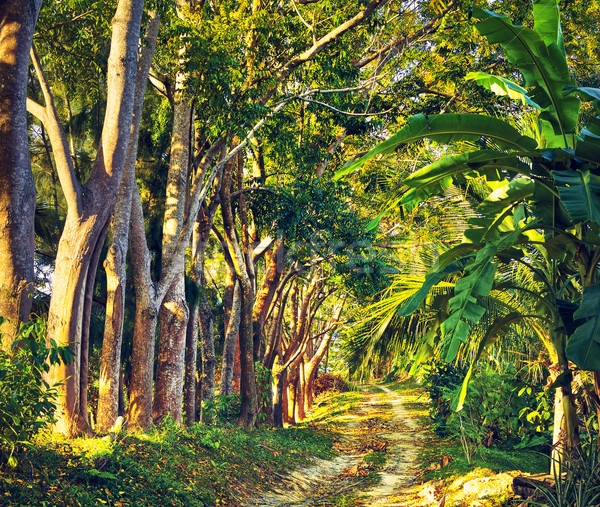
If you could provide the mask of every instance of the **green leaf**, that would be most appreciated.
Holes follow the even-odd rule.
[[[600,100],[600,88],[587,87],[571,86],[567,86],[565,90],[569,93],[576,91],[580,92],[582,94],[585,101]]]
[[[543,118],[551,123],[556,134],[562,137],[562,147],[568,147],[568,135],[576,133],[580,104],[579,99],[572,95],[563,95],[563,87],[576,85],[570,76],[562,44],[562,38],[556,5],[547,1],[537,2],[535,10],[537,17],[535,21],[535,30],[513,24],[509,17],[478,8],[473,9],[473,16],[481,21],[475,25],[481,35],[485,36],[490,43],[502,45],[508,61],[517,67],[523,76],[526,87],[532,87],[535,91],[531,98],[544,109]]]
[[[453,181],[468,175],[488,175],[490,169],[500,169],[508,172],[519,173],[528,173],[529,167],[514,154],[482,149],[477,151],[463,153],[456,155],[448,155],[429,165],[417,171],[405,179],[404,183],[410,187],[414,187],[414,191],[406,193],[402,200],[402,204],[406,206],[414,206],[432,195],[441,193],[451,185]],[[499,179],[491,177],[487,179]]]
[[[429,139],[444,144],[450,144],[462,141],[476,142],[484,136],[503,149],[511,149],[517,151],[530,151],[536,149],[537,145],[535,140],[519,133],[514,127],[499,119],[489,116],[473,114],[449,114],[426,116],[421,113],[410,118],[403,128],[387,140],[378,145],[361,158],[341,168],[335,175],[335,180],[358,169],[367,161],[376,156],[389,154],[405,145],[425,139]]]
[[[465,77],[466,80],[473,80],[478,84],[499,96],[507,96],[513,100],[520,101],[523,105],[528,105],[540,110],[540,106],[529,97],[527,90],[516,83],[505,78],[478,71],[479,72],[470,72]]]
[[[584,322],[578,326],[573,334],[569,337],[566,347],[566,356],[581,369],[595,371],[600,371],[600,286],[594,286],[592,287],[584,287],[582,300],[579,309],[574,313],[573,317],[575,321],[582,319]]]
[[[478,206],[477,211],[484,215],[495,217],[503,213],[508,209],[513,207],[518,203],[532,196],[534,191],[534,181],[528,178],[518,178],[508,182],[507,184],[495,190]]]
[[[564,57],[565,53],[564,43],[560,19],[560,13],[556,0],[535,0],[533,4],[534,22],[534,29],[540,36],[547,46],[556,44]]]
[[[398,315],[405,317],[411,315],[421,304],[427,296],[432,288],[445,279],[448,275],[464,269],[465,263],[465,259],[460,259],[460,260],[453,262],[434,272],[428,274],[423,284],[402,306],[398,311]]]
[[[366,231],[370,231],[377,228],[382,218],[389,212],[397,207],[401,199],[394,199],[391,203],[387,204],[385,208],[372,220],[368,223],[366,227]]]
[[[467,394],[469,382],[472,375],[474,362],[472,362],[463,381],[460,392],[457,397],[453,400],[452,410],[458,412],[463,409],[465,399]]]
[[[485,308],[478,305],[474,295],[487,296],[492,286],[497,265],[492,262],[498,248],[494,243],[490,243],[477,253],[476,260],[465,268],[470,272],[458,281],[455,287],[455,295],[449,302],[450,315],[441,325],[443,342],[448,346],[445,360],[449,362],[455,358],[460,344],[466,342],[470,331],[470,323],[477,323],[485,312]]]
[[[455,175],[471,171],[480,174],[484,172],[482,169],[492,167],[502,168],[515,172],[519,172],[527,170],[527,166],[522,162],[513,154],[509,154],[493,150],[481,150],[463,153],[456,155],[448,155],[417,171],[405,179],[404,183],[411,187],[418,188],[430,185]]]
[[[552,171],[553,177],[558,188],[559,194],[562,202],[573,221],[578,222],[585,222],[589,221],[600,223],[600,176],[593,174],[588,170],[581,171]]]
[[[460,259],[467,259],[472,256],[477,251],[481,249],[481,245],[466,243],[461,243],[444,252],[439,256],[434,266],[430,269],[429,274],[444,268],[450,264]]]
[[[437,327],[432,327],[425,335],[414,358],[413,363],[409,372],[408,375],[411,376],[415,375],[419,367],[422,363],[426,362],[431,359],[434,355],[435,339],[437,332]]]

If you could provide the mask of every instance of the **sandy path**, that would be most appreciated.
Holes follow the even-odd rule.
[[[312,465],[281,476],[280,486],[275,490],[252,500],[247,499],[243,505],[271,507],[299,507],[315,505],[328,505],[327,498],[351,492],[357,496],[356,504],[381,507],[406,505],[401,500],[401,491],[412,484],[417,470],[416,461],[420,446],[425,436],[425,431],[421,429],[418,420],[404,405],[408,398],[400,395],[383,386],[365,386],[368,390],[349,419],[346,415],[346,432],[347,441],[342,447],[345,451],[332,461],[316,460]],[[378,444],[386,447],[387,460],[384,467],[377,471],[378,482],[374,484],[360,476],[360,472],[365,469],[365,447]]]

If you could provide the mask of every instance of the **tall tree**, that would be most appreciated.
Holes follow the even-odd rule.
[[[136,82],[133,117],[123,176],[111,225],[111,240],[104,265],[107,278],[107,301],[104,336],[100,369],[98,404],[96,430],[102,432],[108,431],[116,421],[119,405],[119,388],[122,382],[121,359],[121,351],[125,305],[126,261],[129,239],[129,234],[133,188],[135,184],[135,167],[141,118],[146,85],[158,34],[160,22],[160,17],[156,11],[151,11],[144,46],[140,55]]]
[[[0,268],[2,275],[0,282],[0,315],[12,322],[4,324],[1,330],[4,337],[2,346],[5,350],[10,349],[16,325],[29,318],[34,270],[34,219],[36,194],[30,162],[26,111],[28,66],[34,31],[42,0],[27,2],[9,0],[0,4],[0,221],[3,225],[0,234]]]
[[[113,19],[110,52],[108,59],[107,101],[102,135],[90,176],[84,185],[78,181],[63,131],[55,108],[51,91],[39,69],[38,76],[44,93],[45,107],[30,102],[30,110],[43,121],[50,135],[55,158],[61,157],[62,162],[56,164],[64,194],[68,204],[68,212],[58,251],[49,316],[48,340],[53,340],[60,345],[72,346],[76,355],[70,365],[53,366],[48,374],[51,383],[61,382],[56,429],[67,435],[78,435],[87,424],[87,412],[82,411],[87,393],[81,391],[82,376],[87,382],[87,373],[80,368],[87,363],[87,352],[82,345],[82,338],[89,323],[83,317],[89,314],[90,297],[101,250],[108,228],[117,196],[125,161],[131,126],[143,4],[143,0],[119,0]]]

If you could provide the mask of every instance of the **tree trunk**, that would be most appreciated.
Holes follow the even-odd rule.
[[[185,359],[184,384],[183,391],[183,410],[185,414],[185,421],[186,425],[190,426],[197,422],[196,414],[197,412],[196,402],[197,398],[196,394],[197,384],[197,350],[199,330],[199,306],[196,300],[190,308],[190,316],[188,320],[186,334]],[[201,406],[199,406],[200,413],[201,418]]]
[[[175,320],[176,326],[181,326],[182,342],[179,358],[169,357],[168,343],[164,344],[162,370],[161,382],[157,381],[157,390],[160,390],[160,403],[155,403],[152,394],[152,388],[156,326],[159,305],[165,300],[165,295],[177,281],[177,275],[181,279],[185,247],[189,242],[198,209],[203,201],[207,191],[214,181],[213,177],[202,187],[205,173],[215,156],[223,147],[223,141],[217,141],[207,150],[193,179],[187,221],[182,221],[181,234],[177,234],[177,240],[169,243],[172,247],[168,255],[163,255],[161,277],[157,285],[153,282],[151,274],[151,258],[145,237],[143,213],[139,190],[134,187],[131,223],[131,252],[136,298],[136,319],[133,339],[132,364],[131,397],[129,414],[130,426],[136,429],[146,429],[152,422],[152,407],[157,408],[157,417],[162,417],[173,410],[181,415],[182,403],[183,368],[185,355],[185,340],[187,325],[183,325],[183,319]],[[165,383],[179,378],[179,387],[173,385],[171,392],[164,388]],[[178,199],[185,202],[185,196],[173,195],[171,211],[176,210],[177,204],[173,202]],[[168,214],[172,219],[166,228],[174,232],[172,227],[177,221],[173,214]],[[215,178],[219,171],[215,168],[213,174]],[[164,321],[165,328],[168,323]]]
[[[65,192],[69,206],[65,225],[58,249],[53,289],[49,312],[48,340],[53,340],[60,345],[72,345],[75,353],[74,359],[70,365],[60,365],[52,367],[48,376],[50,383],[61,382],[56,414],[57,422],[55,430],[73,436],[79,434],[82,429],[79,398],[82,321],[84,312],[84,300],[86,281],[94,278],[90,272],[93,251],[103,243],[114,206],[124,166],[132,119],[140,26],[144,0],[120,0],[112,22],[113,30],[108,69],[108,87],[107,104],[101,141],[89,180],[84,188],[73,180],[73,174],[62,174],[61,185],[65,180],[68,187]]]
[[[80,399],[80,415],[82,427],[91,435],[91,429],[89,428],[88,409],[88,396],[89,354],[90,339],[89,338],[91,314],[95,276],[102,248],[102,243],[97,244],[90,261],[90,268],[88,271],[88,276],[84,297],[84,308],[82,324],[81,354],[80,367],[80,389],[79,393]]]
[[[296,395],[296,422],[302,422],[306,418],[305,407],[306,382],[305,373],[305,364],[303,359],[298,366],[298,375]]]
[[[178,258],[173,258],[184,220],[187,191],[187,183],[190,159],[192,106],[190,100],[185,97],[187,75],[179,71],[176,80],[176,87],[170,160],[166,194],[166,205],[163,229],[162,258],[162,269],[166,269],[167,262],[174,262],[177,267],[175,278],[166,295],[159,312],[160,331],[158,348],[157,371],[154,404],[154,418],[162,418],[170,414],[177,424],[181,423],[186,328],[189,311],[185,300],[184,265],[183,251]]]
[[[195,320],[199,320],[199,327],[196,323],[196,333],[188,343],[190,349],[189,354],[186,358],[186,379],[184,400],[190,404],[194,403],[194,414],[196,402],[199,398],[198,406],[199,418],[203,421],[202,406],[204,402],[213,402],[215,394],[215,377],[216,363],[214,345],[214,316],[207,295],[206,279],[204,275],[206,249],[209,241],[215,215],[220,203],[219,194],[221,177],[215,183],[210,203],[202,207],[198,214],[195,225],[192,242],[192,257],[191,276],[198,289],[198,299],[196,305],[196,311],[193,315]],[[197,395],[196,391],[198,387],[196,382],[197,374],[196,356],[197,354],[198,326],[200,329],[202,372],[200,383],[202,392],[200,398]]]
[[[283,416],[284,412],[283,401],[285,397],[284,394],[284,383],[286,372],[281,370],[274,374],[274,379],[275,389],[273,405],[273,423],[274,427],[282,428],[284,424],[284,420]]]
[[[129,394],[129,408],[128,412],[129,428],[135,430],[142,430],[148,428],[152,422],[153,388],[153,379],[156,329],[158,315],[157,302],[157,292],[151,277],[151,255],[148,249],[145,237],[144,220],[141,202],[138,190],[136,186],[133,190],[132,211],[130,227],[131,247],[131,263],[133,274],[136,302],[134,331],[132,341],[131,366],[131,376]]]
[[[11,350],[17,323],[28,320],[32,301],[31,297],[34,278],[34,221],[36,193],[30,162],[27,122],[27,89],[29,62],[34,30],[42,0],[23,1],[6,0],[0,3],[0,224],[0,273],[0,316],[11,320],[0,328],[4,339],[2,345],[3,350]]]
[[[258,350],[261,338],[264,329],[268,311],[272,303],[276,293],[283,269],[283,259],[284,245],[283,238],[278,238],[275,247],[265,254],[265,274],[262,286],[256,297],[256,300],[253,311],[253,339],[254,345]],[[263,359],[259,353],[259,360]]]
[[[326,333],[313,355],[306,366],[306,375],[305,392],[306,410],[309,410],[312,405],[313,399],[313,386],[321,362],[324,356],[329,353],[330,344],[336,332],[337,324],[341,316],[345,302],[345,297],[343,297],[332,314],[330,323],[332,327],[322,332]]]
[[[216,362],[214,344],[214,316],[209,303],[205,290],[203,290],[200,296],[199,315],[201,331],[202,372],[202,402],[210,402],[214,400],[215,392],[215,374]],[[203,417],[203,422],[213,422]]]
[[[102,433],[109,431],[118,416],[119,377],[121,370],[121,359],[122,329],[124,317],[125,289],[126,273],[125,275],[126,253],[114,238],[104,263],[107,280],[107,299],[104,335],[100,368],[98,408],[96,431]],[[115,228],[113,224],[113,232]]]
[[[160,422],[169,415],[178,426],[182,421],[182,404],[187,322],[189,314],[185,298],[185,292],[183,272],[176,275],[176,279],[159,310],[159,322],[160,334],[159,338],[153,415],[155,422]]]
[[[248,264],[248,255],[240,247],[236,234],[232,210],[231,197],[231,187],[233,164],[227,164],[224,169],[221,196],[223,223],[226,243],[235,269],[237,279],[240,285],[242,298],[241,316],[239,334],[240,361],[241,371],[241,382],[240,386],[241,404],[240,416],[238,424],[248,430],[254,428],[258,408],[256,382],[254,367],[253,335],[252,330],[253,321],[252,314],[255,296],[253,284],[252,271],[253,267],[252,263]],[[240,213],[246,208],[240,203]]]
[[[121,381],[121,353],[125,298],[126,272],[126,261],[129,236],[133,190],[135,183],[135,165],[137,154],[138,139],[147,79],[153,57],[160,24],[160,17],[155,11],[151,11],[144,44],[139,61],[136,83],[132,124],[124,170],[111,227],[112,227],[111,241],[104,265],[107,278],[107,299],[105,325],[100,369],[98,411],[96,432],[107,432],[114,424],[119,414],[119,396]]]
[[[232,388],[234,372],[234,367],[241,315],[242,296],[239,282],[233,279],[233,297],[226,328],[222,363],[220,387],[219,390],[221,395],[228,395],[232,394]]]
[[[296,424],[297,385],[298,379],[298,374],[297,369],[288,375],[287,382],[287,423],[292,424]]]

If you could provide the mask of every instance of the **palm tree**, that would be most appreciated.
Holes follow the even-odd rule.
[[[534,4],[534,29],[514,25],[508,17],[481,9],[473,9],[477,30],[492,43],[501,44],[508,61],[517,67],[524,79],[524,86],[503,78],[476,72],[468,76],[495,93],[515,99],[537,113],[537,121],[524,133],[507,121],[480,114],[419,115],[412,117],[404,128],[360,159],[339,172],[338,177],[350,172],[371,158],[392,152],[402,145],[426,139],[447,145],[463,142],[462,151],[444,156],[403,180],[410,189],[402,198],[401,205],[413,207],[444,191],[450,184],[465,183],[475,177],[497,182],[494,189],[477,208],[478,218],[472,219],[463,242],[441,255],[437,264],[428,274],[423,284],[398,312],[403,316],[411,315],[421,307],[431,290],[450,275],[458,276],[452,296],[448,301],[448,315],[441,324],[441,344],[447,361],[453,361],[463,346],[477,337],[476,328],[486,313],[486,302],[493,291],[498,265],[512,262],[522,265],[543,284],[544,291],[537,297],[545,303],[545,310],[533,318],[547,322],[548,333],[562,371],[559,381],[566,413],[564,420],[569,442],[578,444],[571,388],[569,359],[582,369],[600,371],[600,288],[595,286],[600,252],[596,245],[600,220],[600,177],[593,174],[600,164],[600,121],[594,119],[578,131],[580,101],[575,92],[584,99],[600,98],[600,89],[578,88],[570,77],[562,37],[558,7],[555,0],[536,0]],[[572,317],[581,320],[572,333],[567,331],[561,298],[570,293],[572,299],[582,295],[582,304]],[[469,143],[477,148],[464,150]]]

